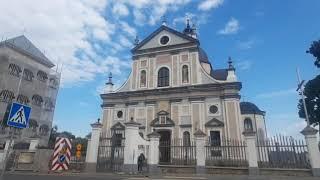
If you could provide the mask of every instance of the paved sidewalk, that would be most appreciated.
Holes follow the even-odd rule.
[[[174,175],[167,175],[155,177],[147,177],[139,175],[123,175],[108,173],[96,173],[92,174],[86,173],[79,173],[57,174],[58,173],[52,174],[47,174],[25,173],[20,172],[18,173],[10,173],[6,174],[4,180],[44,180],[42,179],[49,180],[101,180],[103,179],[114,180],[165,180],[169,179],[176,180],[183,180],[181,179],[190,180],[302,180],[300,179],[307,180],[319,180],[319,177],[305,177],[283,176],[258,176],[236,175],[221,175],[199,176],[183,176],[182,174]]]

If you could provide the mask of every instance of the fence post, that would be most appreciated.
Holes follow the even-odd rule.
[[[308,126],[301,131],[301,132],[305,137],[305,138],[307,145],[309,158],[312,170],[313,177],[314,176],[320,177],[320,154],[317,142],[317,132],[319,131],[309,126]]]
[[[243,136],[244,135],[247,147],[246,148],[246,156],[248,160],[249,168],[248,166],[249,174],[250,175],[257,175],[259,174],[258,161],[257,153],[258,153],[256,145],[256,132],[255,132],[252,130],[247,130],[243,132]]]
[[[160,174],[160,168],[158,167],[159,159],[159,146],[160,134],[155,131],[154,131],[146,136],[150,139],[149,150],[149,155],[148,162],[149,170],[149,174],[155,175]]]
[[[138,142],[137,136],[139,136],[139,129],[140,123],[135,122],[132,117],[131,120],[128,122],[124,123],[126,127],[125,128],[125,137],[124,158],[124,171],[128,173],[137,173],[138,170],[137,159],[139,155],[138,152]]]
[[[196,151],[196,173],[199,174],[205,174],[206,172],[205,163],[206,159],[205,148],[205,144],[206,134],[202,131],[199,128],[194,134],[195,139]]]
[[[102,125],[98,120],[98,122],[91,124],[92,130],[92,132],[90,144],[87,148],[86,161],[86,171],[89,172],[95,172],[96,170],[96,166],[98,155],[98,151],[100,139],[101,129],[102,129]]]

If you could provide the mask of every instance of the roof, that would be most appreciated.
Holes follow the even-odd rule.
[[[250,102],[240,102],[240,106],[241,114],[253,114],[264,115],[265,113],[265,111],[260,110],[256,105]]]
[[[223,80],[223,81],[227,80],[228,73],[228,69],[215,69],[217,70],[212,70],[210,75],[212,75],[210,76],[217,80]]]
[[[210,64],[208,57],[205,51],[200,47],[198,49],[199,56],[199,60],[200,62],[209,63]]]
[[[33,57],[35,59],[40,63],[45,65],[51,68],[51,67],[55,66],[54,65],[39,49],[29,40],[23,35],[16,37],[5,41],[0,43],[0,46],[3,45],[10,47],[16,50]]]
[[[143,40],[130,51],[133,52],[137,50],[144,45],[151,39],[157,35],[157,34],[163,30],[165,30],[174,34],[180,37],[187,39],[191,41],[199,44],[199,41],[196,39],[192,37],[180,32],[173,29],[167,26],[163,25],[162,25],[147,37]]]

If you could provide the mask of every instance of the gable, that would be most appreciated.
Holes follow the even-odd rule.
[[[175,30],[170,28],[166,26],[162,26],[159,28],[142,41],[134,48],[131,50],[133,51],[150,49],[159,47],[170,46],[181,44],[190,43],[192,42],[199,43],[198,40],[191,37]],[[160,38],[165,35],[169,36],[169,42],[165,45],[161,45],[160,42]]]
[[[205,127],[223,127],[224,125],[224,123],[219,120],[215,118],[214,118],[210,120],[206,123],[205,122]]]

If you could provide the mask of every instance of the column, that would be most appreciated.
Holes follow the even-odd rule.
[[[247,147],[246,148],[246,156],[248,161],[249,167],[248,166],[249,171],[249,175],[258,175],[259,173],[258,162],[256,142],[256,132],[255,132],[251,130],[246,130],[248,131],[244,131],[243,134],[244,135]]]
[[[205,144],[206,134],[202,131],[199,128],[194,134],[195,141],[196,147],[196,173],[199,174],[205,174],[206,172],[205,163],[206,159],[205,150]]]
[[[134,121],[133,122],[133,118],[128,122],[124,123],[126,127],[125,129],[125,133],[126,139],[125,138],[124,157],[124,172],[129,173],[137,173],[138,169],[137,160],[139,155],[138,152],[138,146],[139,126],[140,124]]]
[[[318,145],[317,140],[317,136],[318,130],[315,129],[309,126],[308,126],[302,130],[301,133],[305,136],[306,144],[307,142],[308,153],[312,170],[313,177],[314,176],[320,177],[320,154]]]
[[[161,173],[159,166],[158,168],[159,158],[159,146],[160,134],[154,131],[146,136],[150,139],[149,150],[149,159],[148,157],[149,173],[151,175],[156,175]]]
[[[98,119],[98,122],[91,124],[92,130],[91,140],[87,150],[86,165],[86,171],[93,172],[97,171],[96,170],[96,165],[98,156],[98,152],[100,136],[101,132],[102,124],[101,124]]]

